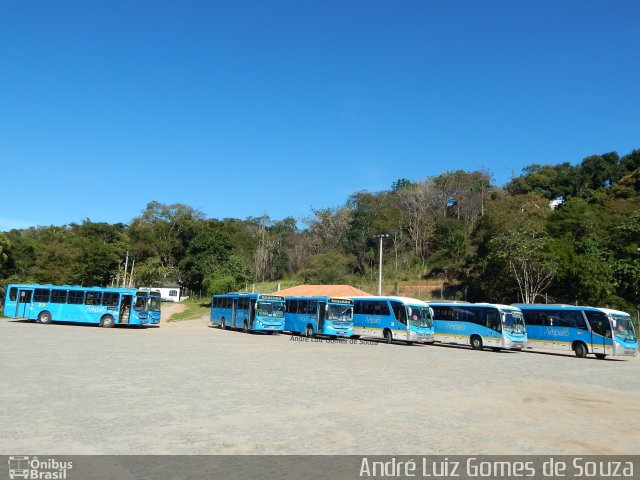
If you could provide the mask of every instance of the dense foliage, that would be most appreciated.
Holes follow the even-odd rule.
[[[341,207],[311,211],[308,218],[273,220],[266,216],[246,219],[207,219],[203,213],[183,204],[167,205],[153,202],[127,225],[98,223],[85,220],[80,224],[31,228],[0,233],[0,280],[3,285],[16,281],[109,286],[123,269],[126,251],[134,268],[135,284],[154,285],[177,281],[192,290],[210,293],[249,288],[252,282],[293,278],[306,283],[358,283],[358,279],[374,278],[378,268],[377,234],[389,234],[385,244],[385,278],[390,282],[441,279],[454,297],[499,302],[563,302],[616,307],[634,312],[640,302],[638,291],[640,277],[640,149],[621,157],[614,153],[586,157],[580,164],[530,165],[503,187],[494,186],[489,171],[451,171],[422,181],[396,180],[388,191],[353,193]]]

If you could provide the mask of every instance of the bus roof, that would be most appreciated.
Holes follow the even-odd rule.
[[[417,299],[409,297],[397,296],[354,296],[356,297],[351,297],[354,301],[359,300],[391,300],[398,301],[405,304],[410,304],[422,306],[428,306],[427,302]]]
[[[442,306],[451,305],[461,304],[464,305],[473,305],[473,303],[472,302],[453,300],[427,300],[426,302],[431,305],[444,305]]]
[[[7,290],[12,287],[21,288],[46,289],[57,288],[70,290],[97,291],[106,291],[124,293],[134,293],[138,291],[136,288],[112,287],[89,286],[69,285],[38,284],[8,284]]]
[[[253,298],[255,299],[259,298],[264,299],[280,300],[284,300],[285,297],[278,295],[264,293],[252,292],[230,292],[232,293],[220,294],[216,294],[212,296],[215,297],[221,298],[228,297],[226,298],[240,297]]]
[[[605,313],[611,315],[617,315],[626,316],[630,317],[630,314],[626,312],[608,308],[598,307],[596,309],[600,310]]]
[[[473,303],[461,301],[436,301],[438,302],[430,301],[426,302],[432,306],[453,306],[457,305],[471,307],[492,307],[497,308],[501,310],[520,310],[519,307],[511,305],[488,303],[489,302]]]
[[[522,309],[536,309],[559,310],[580,310],[597,311],[602,310],[597,308],[589,306],[582,306],[566,304],[526,304],[514,303],[513,306]]]

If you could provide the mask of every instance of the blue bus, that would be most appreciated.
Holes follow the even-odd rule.
[[[137,295],[142,297],[146,297],[146,307],[148,314],[148,324],[159,324],[161,319],[161,294],[159,290],[154,290],[147,288],[139,288]]]
[[[46,324],[53,322],[72,322],[96,324],[108,328],[118,324],[137,325],[144,325],[148,323],[147,300],[146,296],[140,296],[135,288],[110,288],[71,286],[67,285],[57,286],[45,284],[10,284],[7,289],[4,310],[4,315],[11,318],[34,320],[39,323]]]
[[[333,337],[351,337],[353,325],[353,300],[349,299],[319,296],[317,297],[286,297],[285,330],[293,333],[304,334],[309,337],[318,334],[327,335]]]
[[[599,359],[604,359],[607,355],[636,356],[638,349],[638,340],[630,316],[624,312],[599,308],[558,304],[518,304],[524,315],[529,341],[533,347],[546,348],[556,350],[573,351],[577,357],[583,358],[592,353]]]
[[[265,332],[270,333],[283,331],[285,323],[285,300],[282,296],[253,293],[230,293],[222,295],[213,295],[212,300],[210,319],[212,325],[225,329],[240,329],[244,332]]]
[[[414,342],[432,343],[434,339],[434,329],[431,310],[427,303],[413,298],[392,296],[376,296],[372,297],[352,297],[354,303],[353,326],[353,335],[356,339],[361,336],[384,339],[389,344],[396,340],[401,340],[410,344]]]
[[[427,302],[433,310],[435,329],[435,340],[443,343],[469,345],[474,349],[481,350],[486,346],[495,350],[505,349],[522,350],[527,346],[527,334],[522,312],[516,307],[504,305],[484,303],[475,304],[463,302],[432,302]]]

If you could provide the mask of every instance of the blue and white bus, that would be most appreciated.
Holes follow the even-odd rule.
[[[137,325],[144,325],[148,323],[147,300],[146,295],[139,296],[137,289],[70,286],[66,285],[58,286],[43,284],[10,284],[7,289],[4,310],[5,317],[32,320],[42,324],[48,324],[52,322],[71,322],[97,324],[108,328],[118,324]]]
[[[428,304],[420,300],[406,297],[388,296],[375,296],[373,297],[352,297],[354,304],[353,327],[353,335],[356,339],[361,336],[384,339],[389,344],[396,340],[401,340],[410,344],[414,342],[432,343],[434,339],[434,329],[431,310]]]
[[[253,293],[231,293],[222,295],[213,295],[212,300],[210,319],[211,324],[223,328],[240,329],[246,333],[250,332],[265,332],[270,333],[283,331],[285,323],[285,300],[282,296]]]
[[[323,296],[315,297],[286,297],[285,330],[293,333],[304,334],[309,337],[318,334],[334,337],[351,337],[353,326],[353,300],[344,298],[338,298]]]
[[[434,313],[435,335],[436,341],[452,344],[470,345],[473,349],[480,350],[486,346],[495,350],[506,349],[521,350],[525,348],[527,343],[527,334],[522,313],[517,307],[497,304],[481,303],[474,304],[463,302],[432,302],[428,302]]]
[[[624,312],[600,308],[568,305],[536,304],[517,304],[524,314],[529,342],[532,347],[545,348],[555,350],[573,351],[577,357],[583,358],[592,353],[599,359],[604,359],[607,355],[632,356],[637,355],[638,347],[638,340],[630,316]]]

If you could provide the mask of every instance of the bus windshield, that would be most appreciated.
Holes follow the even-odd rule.
[[[433,320],[431,316],[430,309],[429,307],[424,307],[412,306],[414,307],[409,307],[410,313],[409,317],[411,325],[421,328],[431,328],[433,325]]]
[[[509,333],[513,333],[524,334],[526,330],[522,314],[520,312],[510,311],[506,311],[504,317],[503,326],[503,330]]]
[[[284,317],[285,311],[285,304],[281,302],[275,303],[262,301],[258,301],[256,308],[256,314],[259,316],[280,317]]]
[[[146,297],[136,296],[135,299],[134,307],[132,308],[137,311],[141,311],[145,310],[146,304]]]
[[[629,316],[621,315],[610,315],[612,322],[612,326],[614,330],[616,337],[626,341],[636,341],[637,339],[633,324]]]
[[[349,305],[343,305],[329,304],[327,311],[327,319],[333,321],[352,321],[352,307]]]
[[[160,311],[160,299],[157,297],[150,297],[148,300],[148,310],[151,311]]]

